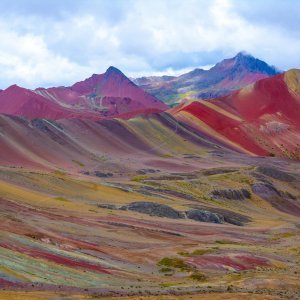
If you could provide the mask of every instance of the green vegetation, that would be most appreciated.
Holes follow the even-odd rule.
[[[162,287],[171,287],[176,286],[180,284],[183,284],[181,283],[163,283],[159,285]]]
[[[185,257],[196,256],[204,255],[205,254],[210,253],[214,250],[210,249],[197,249],[190,253],[185,251],[179,252],[178,254]]]
[[[209,253],[210,253],[213,251],[209,249],[197,249],[199,250],[194,250],[192,253],[193,256],[197,256],[202,255]]]
[[[218,174],[212,175],[210,176],[211,180],[216,181],[226,181],[230,183],[235,185],[237,183],[251,185],[254,183],[254,180],[250,175],[239,172],[232,172],[223,174]]]
[[[194,273],[190,275],[190,278],[196,281],[201,281],[201,282],[206,280],[207,278],[205,275],[197,271],[195,272]]]
[[[173,269],[166,267],[164,267],[160,269],[159,272],[164,273],[174,272],[173,271]]]
[[[157,265],[160,266],[164,266],[158,271],[166,274],[163,275],[167,276],[171,276],[174,274],[175,270],[178,270],[182,272],[186,272],[190,273],[189,278],[193,280],[202,282],[206,280],[207,280],[207,278],[204,274],[200,272],[193,266],[191,266],[184,262],[182,259],[178,258],[171,258],[165,257],[160,260]],[[200,251],[196,250],[190,254],[187,252],[182,252],[180,253],[184,256],[189,256],[194,254],[192,253],[203,253],[204,250]]]
[[[291,233],[285,232],[287,233],[280,233],[276,234],[273,238],[270,239],[272,240],[279,240],[283,238],[288,238],[296,236],[296,233]]]
[[[161,157],[166,158],[171,158],[174,156],[170,154],[162,154]]]
[[[60,201],[65,202],[69,202],[71,201],[63,197],[55,197],[54,199]]]
[[[239,246],[247,245],[247,244],[240,242],[236,242],[228,240],[218,240],[214,242],[218,244],[231,245],[241,245]]]
[[[52,173],[54,173],[54,175],[59,176],[65,176],[66,174],[66,172],[60,170],[56,170]]]
[[[178,99],[180,99],[180,100],[185,98],[193,96],[197,94],[197,91],[193,90],[192,90],[190,91],[189,91],[185,93],[179,93],[178,95]]]
[[[132,176],[131,181],[140,182],[147,179],[149,177],[145,175],[138,175],[133,177]]]
[[[158,262],[158,266],[161,266],[172,267],[179,270],[184,272],[185,271],[190,271],[191,269],[191,267],[182,260],[178,258],[171,258],[165,257]]]
[[[72,160],[72,162],[82,167],[85,165],[81,162],[77,160]]]
[[[190,253],[185,251],[180,251],[182,252],[178,252],[179,255],[187,257],[190,256]]]

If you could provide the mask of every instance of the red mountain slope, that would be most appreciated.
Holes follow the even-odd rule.
[[[80,118],[97,119],[117,117],[126,118],[132,117],[138,114],[157,112],[165,110],[167,106],[156,98],[148,94],[133,83],[120,71],[111,66],[104,74],[98,75],[94,75],[84,81],[76,83],[71,87],[40,88],[33,91],[15,86],[10,87],[1,93],[0,100],[0,113],[2,113],[26,117],[30,119],[37,118],[59,119],[66,118]]]
[[[300,70],[291,70],[287,72],[267,79],[263,79],[228,96],[218,98],[208,101],[196,101],[183,104],[178,107],[171,110],[171,112],[176,118],[189,124],[199,130],[207,132],[237,148],[253,154],[264,155],[279,155],[299,159],[300,153]]]
[[[0,93],[0,109],[2,113],[18,116],[23,116],[31,119],[36,118],[42,118],[55,119],[68,118],[78,116],[78,113],[67,108],[63,107],[58,104],[30,90],[13,85]]]

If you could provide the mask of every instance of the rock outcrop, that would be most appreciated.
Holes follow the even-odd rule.
[[[194,209],[186,212],[186,216],[188,219],[192,219],[196,221],[205,222],[215,223],[220,224],[225,222],[223,216],[219,214],[204,210]]]
[[[261,166],[257,168],[256,171],[267,176],[271,177],[271,178],[287,182],[291,182],[294,181],[295,178],[291,175],[285,172],[272,167],[267,167]]]
[[[244,189],[237,190],[231,189],[216,189],[218,190],[213,190],[210,194],[211,197],[219,199],[241,200],[249,199],[251,196],[250,192],[248,190]]]
[[[120,209],[123,210],[127,210],[134,211],[146,214],[153,216],[164,217],[175,219],[179,219],[184,218],[184,215],[176,210],[167,205],[150,202],[133,202],[129,204],[121,207]]]

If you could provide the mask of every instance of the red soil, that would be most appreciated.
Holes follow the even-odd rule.
[[[45,259],[49,261],[55,262],[55,263],[71,267],[76,267],[83,268],[88,270],[95,271],[100,273],[104,273],[109,274],[110,272],[106,269],[98,265],[91,264],[83,261],[74,260],[69,258],[47,252],[44,252],[40,250],[32,248],[26,247],[22,247],[10,244],[0,244],[1,247],[5,248],[22,253],[23,254],[31,256],[31,257]]]
[[[66,118],[73,118],[90,119],[94,120],[108,118],[118,117],[127,119],[139,114],[164,111],[167,107],[166,105],[137,86],[131,81],[120,71],[111,67],[103,74],[95,75],[81,82],[76,83],[71,87],[57,87],[46,89],[40,88],[35,91],[28,90],[14,85],[1,92],[0,97],[0,113],[25,117],[30,119],[39,118],[43,118],[55,120]]]
[[[230,141],[239,145],[246,150],[258,155],[265,155],[269,153],[292,158],[300,159],[300,139],[298,133],[300,129],[300,95],[290,91],[287,83],[285,80],[285,74],[280,74],[275,76],[257,81],[254,85],[243,89],[230,95],[208,101],[233,115],[233,117],[227,116],[219,112],[217,108],[207,106],[199,101],[195,101],[189,104],[180,106],[170,111],[176,118],[180,119],[181,112],[186,112],[196,117]],[[289,76],[297,76],[290,72]]]
[[[236,113],[249,122],[253,121],[257,121],[257,119],[266,114],[274,114],[278,112],[283,114],[293,123],[298,126],[300,126],[300,120],[299,116],[300,108],[300,102],[290,92],[284,80],[284,73],[276,76],[258,81],[254,85],[253,89],[248,93],[242,93],[239,91],[232,94],[232,95],[223,97],[218,99],[212,100],[213,103],[229,111],[229,110],[234,109]]]
[[[242,123],[236,120],[226,116],[204,105],[200,102],[194,102],[189,105],[183,108],[183,110],[193,115],[199,119],[204,122],[216,131],[229,139],[229,140],[239,144],[244,148],[254,153],[261,155],[265,155],[266,151],[256,144],[240,127]]]

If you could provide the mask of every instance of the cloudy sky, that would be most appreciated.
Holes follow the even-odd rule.
[[[87,77],[94,73],[102,73],[112,64],[129,76],[135,76],[159,74],[178,74],[197,67],[207,67],[225,58],[232,57],[239,51],[244,50],[283,70],[295,67],[300,69],[300,0],[295,0],[131,0],[0,0],[0,89],[15,83],[30,88],[41,86],[67,85]]]

